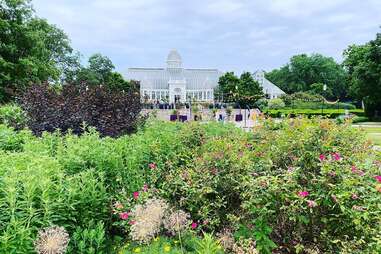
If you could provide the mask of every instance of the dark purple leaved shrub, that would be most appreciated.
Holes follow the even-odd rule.
[[[21,99],[21,105],[26,112],[28,117],[28,126],[36,135],[40,135],[44,131],[52,132],[59,130],[64,133],[70,129],[74,134],[81,134],[84,130],[83,125],[95,127],[99,131],[102,136],[107,136],[116,137],[124,134],[133,132],[141,119],[140,114],[141,106],[138,82],[131,81],[129,91],[111,89],[106,86],[66,85],[59,89],[53,87],[47,84],[31,86],[26,92]]]

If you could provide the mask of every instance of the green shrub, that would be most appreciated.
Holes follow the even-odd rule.
[[[27,122],[27,118],[25,113],[20,106],[19,106],[15,104],[7,104],[9,105],[4,105],[0,107],[0,124],[4,124],[10,127],[12,127],[18,130],[23,128],[26,126]]]
[[[364,116],[356,116],[352,119],[352,123],[358,123],[371,121],[370,120],[368,117]]]
[[[85,171],[69,177],[66,176],[61,166],[56,159],[24,152],[25,153],[15,153],[1,154],[0,167],[0,201],[2,205],[0,211],[0,225],[6,225],[0,232],[0,249],[6,253],[33,253],[33,242],[39,229],[53,224],[63,226],[71,233],[77,227],[87,225],[89,221],[95,218],[102,221],[107,221],[108,215],[108,198],[101,175],[92,171]]]
[[[106,246],[107,248],[106,242],[105,229],[103,223],[99,221],[96,225],[92,220],[87,227],[77,227],[74,232],[69,246],[68,253],[94,254],[100,254],[107,253]]]
[[[241,141],[238,136],[227,138],[217,138],[209,141],[204,144],[195,155],[194,161],[187,166],[179,169],[168,172],[165,183],[163,187],[165,197],[170,200],[177,200],[181,199],[182,206],[193,215],[192,217],[203,223],[205,228],[211,230],[220,229],[225,225],[229,225],[228,218],[230,216],[235,215],[239,212],[240,202],[239,192],[242,191],[239,184],[248,173],[252,166],[249,155],[241,153],[240,149],[244,140]],[[231,138],[235,138],[234,144]]]
[[[272,109],[281,109],[285,107],[285,104],[281,98],[274,98],[276,99],[272,99],[268,100],[268,103],[267,108]]]
[[[271,117],[278,118],[282,116],[282,115],[287,116],[295,116],[299,115],[304,116],[308,118],[319,116],[323,116],[327,118],[336,118],[341,115],[344,115],[347,111],[343,109],[338,110],[336,109],[323,109],[325,110],[317,109],[282,109],[280,110],[268,110],[264,111],[264,114]],[[358,116],[364,116],[364,111],[360,109],[355,109],[353,110],[349,110],[348,113],[350,113],[354,114]]]
[[[347,109],[349,110],[356,109],[356,106],[350,103],[336,102],[338,103],[331,103],[323,102],[326,100],[321,95],[305,93],[306,92],[299,92],[290,95],[286,94],[281,96],[281,97],[285,103],[287,108],[300,109],[322,109],[320,108],[329,109]]]
[[[5,126],[6,125],[0,125],[0,150],[7,151],[21,151],[23,147],[24,142],[29,139],[31,138],[31,133],[28,131],[15,132],[13,128]]]
[[[380,239],[379,231],[381,227],[379,219],[381,212],[379,205],[381,198],[374,175],[379,174],[379,167],[374,162],[375,157],[369,156],[369,150],[364,135],[348,126],[338,126],[327,120],[322,122],[293,120],[276,132],[265,131],[260,138],[271,141],[271,145],[258,146],[255,150],[266,151],[265,160],[271,160],[271,163],[258,168],[255,176],[252,180],[247,182],[246,191],[241,195],[246,198],[244,207],[250,212],[253,219],[259,219],[268,225],[273,231],[271,238],[278,244],[295,251],[311,249],[317,246],[324,253],[338,253],[347,244],[351,245],[353,253],[378,253],[377,243]]]
[[[130,253],[140,247],[142,253],[197,253],[197,238],[203,232],[219,235],[229,232],[236,237],[230,240],[230,245],[246,253],[258,250],[262,253],[278,252],[287,248],[291,253],[317,251],[321,253],[378,253],[381,240],[380,206],[381,186],[376,176],[380,175],[381,155],[373,150],[360,130],[350,127],[347,122],[337,126],[333,120],[316,118],[310,119],[297,118],[281,121],[263,120],[252,131],[247,132],[228,124],[214,123],[176,123],[149,121],[134,134],[117,138],[103,138],[91,128],[80,136],[55,132],[36,137],[27,131],[16,132],[4,125],[0,127],[0,253],[34,253],[33,243],[39,230],[52,225],[63,226],[70,234],[69,253],[107,253],[111,251],[110,242],[130,242],[123,252]],[[121,213],[128,217],[135,206],[152,197],[163,199],[176,211],[181,210],[188,214],[193,226],[181,235],[181,245],[178,241],[179,234],[143,245],[132,241],[128,238],[133,218],[122,218]],[[215,249],[216,243],[205,238],[202,244]],[[166,233],[165,229],[161,227],[155,234]],[[170,252],[163,250],[170,243]]]

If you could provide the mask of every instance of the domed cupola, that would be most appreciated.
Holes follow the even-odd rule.
[[[167,60],[167,67],[168,69],[177,68],[181,68],[182,66],[182,60],[180,54],[176,51],[178,50],[172,49],[168,55]]]

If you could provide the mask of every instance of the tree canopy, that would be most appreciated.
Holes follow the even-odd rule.
[[[378,112],[379,117],[381,114],[381,33],[378,33],[375,39],[363,45],[350,45],[344,52],[344,60],[343,64],[349,75],[348,77],[349,89],[351,95],[359,100],[363,100],[365,105],[365,110],[368,116],[373,116]]]
[[[225,102],[234,102],[240,104],[242,107],[247,106],[253,106],[257,100],[264,96],[262,87],[260,85],[257,81],[255,81],[251,73],[245,71],[239,78],[232,72],[228,72],[219,78],[219,84],[216,90],[216,97]]]
[[[66,34],[60,29],[53,25],[49,24],[46,20],[36,17],[29,0],[1,0],[0,5],[0,101],[5,101],[10,99],[15,96],[17,90],[23,89],[32,83],[39,83],[50,80],[52,81],[59,80],[65,69],[78,64],[77,60],[70,45],[70,42]]]
[[[82,84],[85,83],[89,85],[105,85],[113,89],[118,89],[125,90],[129,87],[129,83],[124,79],[120,73],[114,71],[115,67],[110,59],[106,56],[97,53],[89,57],[87,67],[82,67],[72,76],[70,78],[67,82],[68,83]]]
[[[71,83],[76,84],[86,83],[90,85],[98,85],[102,84],[107,85],[112,88],[127,89],[129,83],[123,79],[122,75],[114,71],[114,66],[110,59],[100,54],[94,54],[89,59],[87,68],[80,65],[80,60],[81,56],[78,52],[74,52],[70,44],[70,40],[64,31],[36,16],[31,4],[31,0],[0,0],[0,102],[5,102],[13,99],[18,93],[23,91],[32,84],[40,84],[47,81],[51,83],[59,82],[63,84]]]
[[[267,78],[278,86],[287,93],[304,92],[309,92],[323,95],[329,98],[335,99],[338,98],[342,99],[347,97],[346,73],[342,66],[335,62],[333,58],[324,56],[320,54],[313,54],[311,55],[303,54],[292,56],[289,63],[288,63],[279,69],[276,69],[266,74]],[[325,83],[327,87],[327,91],[323,91],[323,86]]]

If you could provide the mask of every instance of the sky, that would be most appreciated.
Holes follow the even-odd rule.
[[[342,51],[351,44],[361,44],[375,38],[377,32],[381,32],[381,0],[218,0],[55,0],[33,0],[32,2],[38,16],[45,18],[51,23],[64,30],[71,40],[73,48],[81,53],[85,61],[91,54],[100,53],[109,57],[113,62],[118,72],[125,73],[129,67],[165,67],[166,58],[170,49],[177,49],[182,57],[184,68],[216,68],[222,71],[234,71],[239,74],[243,71],[253,72],[259,68],[268,71],[282,66],[288,62],[292,55],[304,53],[318,53],[335,58],[339,63],[342,59]]]

